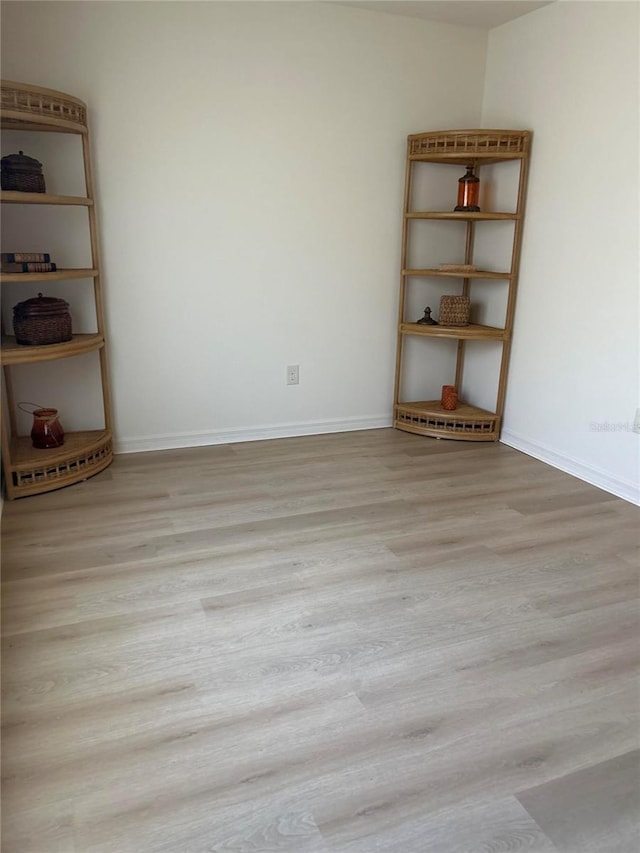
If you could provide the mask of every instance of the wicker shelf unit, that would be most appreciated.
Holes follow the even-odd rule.
[[[473,441],[497,441],[500,434],[505,399],[524,217],[531,133],[523,130],[486,130],[478,129],[420,133],[408,136],[406,167],[394,404],[394,426],[402,430],[431,437]],[[472,400],[461,400],[454,411],[444,410],[439,400],[406,400],[403,394],[406,372],[410,367],[406,341],[413,336],[434,341],[447,340],[457,341],[455,360],[451,363],[451,373],[441,384],[454,384],[457,389],[463,389],[465,358],[473,358],[466,350],[466,343],[474,341],[495,341],[501,348],[495,407],[493,412],[472,404]],[[515,161],[519,164],[515,211],[475,211],[411,210],[414,184],[422,163],[462,167],[472,166],[482,180],[482,166]],[[433,267],[413,268],[408,264],[417,239],[412,223],[417,221],[432,222],[463,222],[465,234],[460,246],[465,265],[473,266],[476,227],[491,228],[491,223],[512,222],[513,236],[509,269],[501,272],[483,269],[451,271],[438,269],[439,258],[433,258]],[[459,280],[460,295],[470,297],[473,305],[473,288],[496,287],[489,282],[501,282],[506,289],[505,320],[503,328],[472,323],[463,327],[419,324],[407,315],[408,293],[422,279]],[[429,363],[425,358],[424,374],[429,375]],[[456,177],[451,169],[454,186]]]
[[[42,493],[83,481],[106,468],[113,460],[112,437],[112,415],[102,301],[98,234],[95,210],[86,105],[77,98],[57,91],[11,81],[1,81],[0,125],[3,131],[17,130],[81,135],[86,196],[76,196],[2,190],[0,200],[3,205],[45,205],[78,206],[87,208],[87,232],[91,253],[91,266],[87,268],[59,269],[55,273],[0,274],[0,283],[58,282],[74,279],[87,279],[87,286],[91,286],[98,331],[74,335],[70,341],[42,346],[17,345],[14,337],[2,335],[3,392],[2,461],[7,498],[11,499]],[[17,365],[36,364],[73,358],[90,352],[98,352],[104,428],[89,430],[65,430],[65,442],[60,448],[33,449],[29,435],[19,435],[11,368]]]

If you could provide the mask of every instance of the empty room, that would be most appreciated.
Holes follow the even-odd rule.
[[[2,830],[2,853],[498,853],[633,853],[640,848],[640,547],[639,3],[505,0],[318,2],[314,0],[7,0],[2,3],[2,259]]]

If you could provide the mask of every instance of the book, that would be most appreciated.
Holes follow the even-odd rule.
[[[3,261],[0,265],[0,273],[39,273],[56,272],[57,268],[56,264],[52,262],[17,262],[11,263]]]
[[[18,252],[14,253],[2,253],[0,256],[0,261],[3,263],[7,263],[38,262],[36,263],[50,262],[51,258],[49,253],[35,252]]]

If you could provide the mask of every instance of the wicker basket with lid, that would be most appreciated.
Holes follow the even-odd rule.
[[[34,158],[24,155],[22,150],[17,154],[11,154],[3,157],[0,163],[1,189],[5,191],[12,191],[46,193],[45,183],[41,163]]]
[[[72,340],[72,323],[69,311],[69,305],[65,300],[52,297],[46,297],[39,293],[37,298],[32,298],[17,304],[13,309],[13,324],[17,343],[30,346],[60,343]]]

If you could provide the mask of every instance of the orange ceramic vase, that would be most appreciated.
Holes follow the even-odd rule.
[[[444,385],[442,388],[441,402],[442,408],[448,411],[456,410],[458,405],[458,395],[455,386],[451,385]]]

